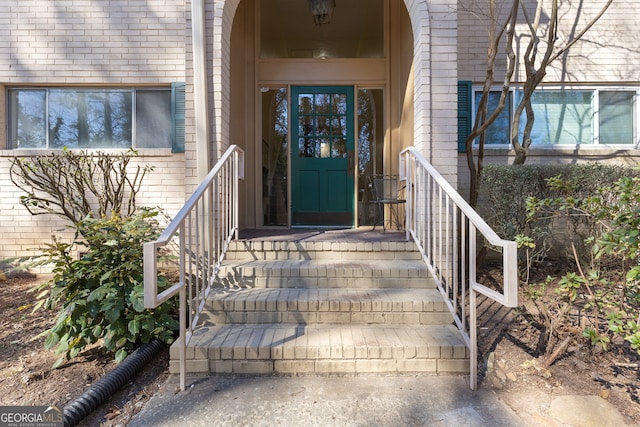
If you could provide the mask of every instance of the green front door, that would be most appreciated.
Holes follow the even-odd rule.
[[[354,222],[354,174],[355,170],[354,157],[354,100],[353,87],[343,86],[294,86],[291,93],[292,107],[292,127],[291,173],[292,183],[292,226],[352,226]]]

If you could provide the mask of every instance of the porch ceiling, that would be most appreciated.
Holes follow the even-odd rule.
[[[262,0],[261,13],[261,40],[263,57],[314,58],[324,57],[336,58],[381,57],[382,53],[383,32],[382,25],[384,21],[382,0],[337,0],[331,23],[320,26],[315,25],[307,0]]]

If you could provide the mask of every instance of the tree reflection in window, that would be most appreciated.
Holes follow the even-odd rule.
[[[321,158],[338,158],[347,157],[346,142],[347,131],[346,127],[347,101],[345,94],[327,93],[314,94],[310,93],[298,94],[298,149],[300,157]]]
[[[280,226],[288,224],[288,198],[287,177],[288,163],[287,142],[289,114],[288,110],[287,91],[285,88],[267,89],[262,92],[262,177],[263,225]]]
[[[169,88],[56,88],[26,89],[9,89],[8,94],[8,112],[9,148],[171,148],[171,131],[172,127],[171,106],[171,92]]]

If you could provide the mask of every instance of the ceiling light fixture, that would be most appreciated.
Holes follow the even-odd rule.
[[[335,0],[309,0],[309,4],[314,20],[315,24],[319,26],[325,24],[329,24],[335,7],[336,5]]]

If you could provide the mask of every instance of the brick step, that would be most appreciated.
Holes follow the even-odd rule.
[[[431,277],[425,264],[419,261],[403,260],[367,260],[347,261],[325,260],[252,260],[244,261],[226,262],[222,267],[216,279],[217,287],[230,288],[435,288],[435,283]]]
[[[330,260],[334,261],[355,260],[421,260],[421,255],[414,242],[357,242],[323,241],[231,241],[225,256],[227,260]]]
[[[252,374],[291,373],[388,373],[406,372],[468,373],[469,352],[459,331],[452,325],[433,326],[429,325],[409,326],[398,325],[288,324],[232,324],[216,326],[206,326],[195,330],[187,350],[187,372]],[[174,344],[171,349],[171,372],[179,372],[178,349]]]
[[[453,323],[453,318],[439,292],[435,289],[384,288],[370,289],[344,289],[340,288],[292,289],[268,288],[269,289],[213,290],[201,316],[214,324],[243,323],[255,324],[264,323],[304,323],[401,324],[428,325]]]

